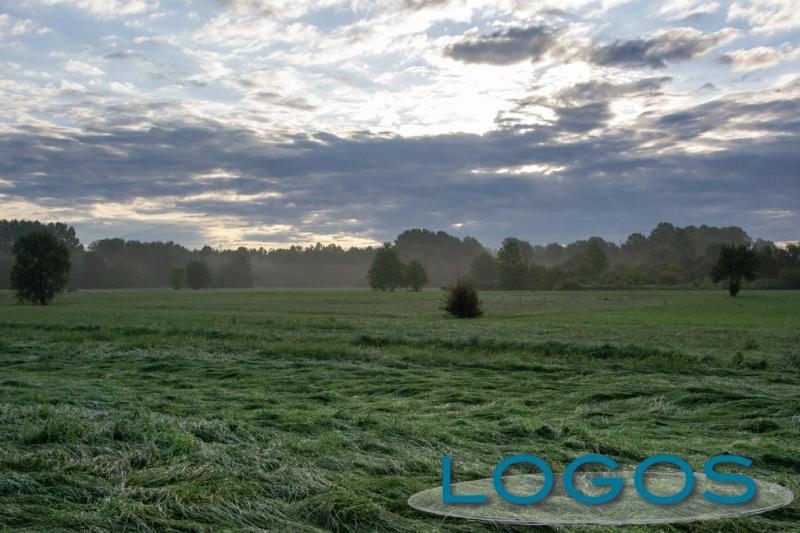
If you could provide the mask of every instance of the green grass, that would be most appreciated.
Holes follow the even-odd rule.
[[[438,485],[441,454],[454,456],[456,482],[488,477],[497,461],[512,453],[537,453],[560,472],[573,457],[593,452],[610,455],[627,468],[654,453],[675,453],[700,470],[706,458],[726,451],[753,458],[752,474],[800,492],[800,292],[745,291],[734,300],[723,291],[555,292],[484,293],[485,316],[476,320],[449,319],[440,310],[440,292],[380,294],[354,290],[282,291],[89,291],[64,295],[47,307],[15,304],[10,292],[0,295],[0,529],[135,530],[139,529],[234,530],[498,531],[510,528],[440,518],[414,511],[405,502],[412,493]],[[674,527],[676,531],[785,531],[798,526],[800,506],[795,503],[784,509],[753,517]],[[559,530],[600,531],[589,527]]]

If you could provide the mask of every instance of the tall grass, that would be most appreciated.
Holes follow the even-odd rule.
[[[723,293],[663,292],[483,293],[485,316],[476,321],[449,320],[440,309],[440,291],[384,295],[361,291],[121,291],[71,293],[46,308],[15,305],[9,293],[0,295],[0,530],[116,530],[457,531],[510,530],[423,515],[405,505],[409,494],[439,484],[439,457],[453,455],[455,481],[487,477],[498,460],[511,453],[536,453],[560,471],[577,455],[603,452],[629,468],[651,453],[675,453],[700,469],[708,456],[730,451],[754,459],[753,474],[800,491],[798,333],[800,293],[746,291],[733,301]],[[796,502],[786,509],[758,516],[680,527],[681,531],[788,531],[800,520],[800,508]]]

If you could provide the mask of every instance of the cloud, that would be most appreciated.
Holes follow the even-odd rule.
[[[650,77],[623,83],[614,83],[607,81],[595,80],[578,83],[562,90],[557,94],[558,98],[569,101],[585,102],[593,100],[608,100],[625,97],[652,97],[662,95],[661,89],[674,79],[668,76]]]
[[[104,76],[105,72],[98,68],[78,60],[68,60],[63,66],[65,71],[88,76]]]
[[[604,66],[647,67],[657,69],[666,67],[668,62],[686,61],[703,55],[714,48],[731,41],[740,34],[736,29],[726,28],[715,33],[707,34],[694,28],[684,27],[659,31],[647,37],[627,40],[619,40],[612,43],[594,47],[589,53],[589,58],[593,63]]]
[[[158,0],[31,0],[46,6],[62,6],[85,11],[101,19],[108,19],[133,15],[138,15],[156,9],[159,4]]]
[[[607,102],[594,102],[580,106],[560,108],[556,110],[558,116],[557,127],[561,130],[573,133],[581,133],[605,126],[612,116]]]
[[[742,49],[734,50],[723,55],[718,59],[722,63],[731,66],[732,70],[739,72],[748,72],[773,66],[781,62],[800,58],[800,48],[785,43],[778,48],[764,46],[748,49]]]
[[[52,32],[50,28],[42,26],[38,23],[30,19],[16,19],[5,13],[0,13],[0,36],[7,35],[11,37],[19,37],[23,35],[33,33],[41,35]]]
[[[634,218],[638,226],[668,219],[699,223],[748,224],[747,213],[755,209],[794,210],[792,201],[800,192],[795,173],[800,161],[796,148],[800,122],[794,111],[800,103],[800,82],[772,91],[731,96],[677,112],[642,115],[631,127],[615,128],[606,125],[610,107],[603,101],[557,110],[557,121],[525,132],[497,130],[483,135],[455,134],[415,137],[367,134],[344,136],[325,133],[284,135],[270,140],[244,129],[196,118],[156,122],[146,129],[100,127],[85,131],[23,127],[0,137],[0,175],[14,186],[2,192],[34,204],[96,211],[106,218],[170,221],[206,228],[218,237],[226,231],[241,236],[242,228],[286,226],[315,235],[332,235],[342,231],[385,239],[408,226],[445,227],[463,221],[463,206],[470,205],[470,217],[483,223],[470,229],[490,244],[509,234],[535,238],[532,227],[554,228],[547,238],[574,238],[601,218],[610,236]],[[791,220],[774,220],[773,236],[788,235]],[[563,138],[563,133],[581,133],[604,126],[603,136]],[[716,216],[693,216],[693,212],[711,204],[721,207]],[[474,173],[472,169],[510,169],[505,172]],[[355,219],[345,231],[339,221]]]
[[[313,111],[317,107],[301,97],[288,97],[277,93],[265,91],[261,91],[248,96],[248,99],[263,103],[289,108],[302,111]]]
[[[311,11],[343,4],[344,0],[216,0],[216,4],[224,10],[240,15],[278,19],[294,19],[303,16]]]
[[[142,56],[135,51],[128,49],[124,49],[122,50],[118,50],[104,54],[102,58],[106,60],[122,60],[134,58],[139,58]]]
[[[82,94],[87,92],[87,88],[79,83],[75,83],[64,80],[61,80],[59,87],[59,94],[63,95],[67,95]]]
[[[109,89],[113,92],[121,94],[133,95],[137,93],[136,87],[130,83],[126,82],[120,82],[112,81],[109,85]]]
[[[727,16],[728,20],[744,19],[755,33],[771,34],[794,29],[800,27],[800,7],[797,0],[746,0],[734,2],[730,5]]]
[[[443,53],[448,57],[467,63],[484,63],[498,65],[507,65],[523,61],[530,60],[535,62],[541,60],[557,43],[557,37],[559,32],[546,26],[531,26],[527,27],[512,27],[504,29],[485,35],[467,37],[446,47]]]
[[[699,57],[716,47],[727,43],[739,36],[738,30],[726,28],[714,33],[706,33],[690,27],[673,28],[659,31],[645,37],[615,41],[611,43],[596,43],[585,47],[579,42],[568,43],[564,29],[554,29],[547,26],[531,26],[527,27],[512,27],[484,35],[468,35],[444,48],[444,55],[466,63],[482,63],[498,65],[508,65],[527,60],[535,62],[542,60],[549,54],[563,61],[582,59],[601,66],[665,68],[668,62],[685,61]]]
[[[414,11],[425,9],[434,8],[439,8],[448,6],[451,2],[451,0],[405,0],[403,7],[409,10]]]
[[[694,17],[716,13],[720,7],[720,3],[716,1],[698,0],[671,0],[664,5],[659,11],[659,15],[667,18],[667,20],[685,20]]]
[[[267,242],[348,235],[382,240],[408,225],[467,228],[490,243],[509,234],[533,237],[534,227],[554,228],[552,238],[568,240],[596,227],[610,237],[620,228],[639,229],[664,218],[683,223],[716,221],[692,217],[711,204],[722,224],[755,221],[754,209],[797,212],[787,199],[796,198],[797,86],[791,84],[797,40],[792,33],[770,38],[767,26],[785,25],[793,14],[775,16],[776,1],[727,3],[674,0],[655,7],[644,0],[374,0],[25,0],[15,4],[13,15],[0,15],[1,44],[9,59],[0,69],[0,168],[2,207],[37,213],[71,213],[98,236],[108,234],[104,227],[144,229],[169,238],[191,234],[222,240],[272,235]],[[714,50],[739,34],[724,25],[726,14],[736,27],[751,26],[734,49]],[[33,24],[53,24],[57,38],[40,38]],[[712,54],[728,67],[710,61],[673,68]],[[768,222],[777,233],[797,218]],[[773,65],[754,76],[731,75]],[[734,94],[739,86],[753,89],[749,96]]]

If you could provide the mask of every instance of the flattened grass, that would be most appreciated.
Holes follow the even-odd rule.
[[[12,529],[241,529],[288,530],[473,531],[509,529],[426,516],[406,506],[408,495],[439,483],[439,459],[444,452],[454,456],[456,481],[487,477],[498,460],[511,453],[536,453],[560,471],[577,455],[604,452],[628,468],[654,452],[683,455],[698,470],[708,456],[731,451],[754,459],[753,474],[800,492],[800,355],[800,293],[746,291],[734,300],[722,292],[664,291],[551,293],[483,293],[486,316],[473,322],[449,319],[440,310],[440,292],[377,294],[365,291],[285,291],[116,291],[69,293],[47,308],[15,305],[9,293],[0,293],[0,526]],[[800,512],[796,502],[789,508],[754,517],[689,526],[696,531],[784,531],[796,525]]]

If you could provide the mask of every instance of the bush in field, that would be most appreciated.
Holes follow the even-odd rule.
[[[396,248],[387,242],[382,247],[377,250],[370,269],[367,275],[370,287],[374,290],[389,291],[394,291],[396,288],[405,286],[406,268],[400,260]]]
[[[718,259],[711,272],[712,281],[717,283],[723,280],[728,280],[728,289],[731,296],[736,296],[740,289],[742,279],[753,280],[759,267],[759,259],[758,252],[746,245],[723,245],[720,249]]]
[[[481,302],[477,291],[470,281],[464,279],[458,279],[455,284],[445,289],[445,295],[444,310],[455,317],[460,318],[475,318],[481,316],[482,312],[481,307]]]
[[[211,274],[210,270],[206,264],[200,261],[192,261],[186,265],[186,282],[188,287],[195,290],[209,287],[211,283]]]
[[[428,274],[423,264],[416,260],[412,260],[406,267],[406,281],[409,288],[418,293],[429,281]]]
[[[12,252],[15,256],[15,261],[10,274],[11,287],[15,292],[19,301],[28,301],[45,305],[51,301],[56,294],[63,291],[69,281],[70,263],[70,257],[68,247],[49,231],[37,230],[19,237],[12,248]]]
[[[178,267],[171,270],[169,274],[169,283],[172,288],[176,290],[182,289],[186,287],[187,276],[186,269]]]

